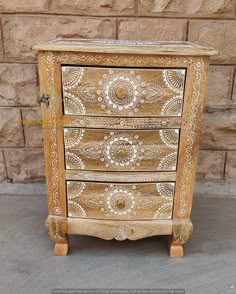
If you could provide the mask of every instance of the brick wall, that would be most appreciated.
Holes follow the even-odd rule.
[[[127,0],[70,0],[43,0],[39,1],[31,0],[0,0],[0,181],[9,181],[18,182],[35,181],[44,179],[44,170],[42,140],[42,131],[40,125],[24,124],[21,120],[40,120],[40,111],[36,104],[38,82],[37,69],[37,60],[35,54],[31,49],[31,45],[41,41],[57,37],[100,38],[107,38],[153,40],[188,40],[204,45],[209,45],[219,50],[220,55],[212,58],[212,64],[210,68],[209,81],[205,106],[204,123],[201,139],[201,148],[198,165],[198,177],[204,181],[219,180],[225,183],[236,180],[236,88],[235,74],[236,54],[236,29],[235,4],[234,0]]]

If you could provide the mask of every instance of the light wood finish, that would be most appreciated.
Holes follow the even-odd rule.
[[[69,180],[95,181],[104,182],[121,182],[125,183],[150,182],[163,182],[168,181],[175,182],[176,178],[176,172],[134,172],[136,171],[128,172],[121,172],[113,171],[109,172],[99,171],[94,171],[72,170],[66,170],[66,179]]]
[[[96,218],[105,219],[171,219],[172,215],[173,197],[174,197],[175,183],[171,182],[147,183],[126,184],[114,183],[105,183],[73,181],[67,181],[68,216],[73,217]]]
[[[63,128],[58,122],[63,121],[62,116],[61,91],[61,69],[60,64],[49,62],[49,64],[45,58],[45,54],[39,52],[39,66],[40,88],[40,95],[46,94],[50,96],[50,103],[48,109],[43,103],[41,104],[44,134],[44,144],[46,167],[46,172],[48,199],[48,206],[49,214],[60,216],[67,216],[66,199],[65,200],[66,190],[65,192],[64,157]]]
[[[146,220],[138,221],[124,221],[118,220],[114,221],[110,220],[96,220],[88,219],[72,218],[68,218],[68,234],[88,235],[101,238],[107,240],[115,239],[119,241],[122,241],[126,239],[132,240],[136,240],[148,237],[159,235],[172,235],[172,220],[162,220],[144,221]]]
[[[110,171],[114,170],[123,171],[135,170],[150,171],[176,171],[179,135],[179,129],[144,130],[127,130],[121,131],[74,128],[64,128],[65,155],[66,159],[66,169],[76,169]]]
[[[210,47],[206,47],[202,46],[189,42],[167,41],[139,41],[117,40],[103,40],[73,39],[62,39],[58,38],[53,40],[41,43],[34,46],[33,47],[34,50],[45,51],[58,51],[81,52],[102,53],[137,54],[141,54],[145,55],[149,54],[166,55],[170,55],[195,56],[195,55],[199,56],[203,55],[206,56],[213,55],[217,55],[218,51]]]
[[[68,253],[69,244],[67,243],[55,243],[54,250],[54,255],[57,256],[66,256]]]
[[[54,250],[54,255],[58,256],[62,256],[67,255],[69,246],[68,241],[69,243],[67,232],[67,219],[65,218],[59,217],[49,216],[46,221],[45,224],[48,235],[55,243]]]
[[[62,66],[62,80],[63,94],[64,114],[69,115],[121,116],[181,116],[182,112],[183,95],[186,70],[181,68],[177,69],[148,69],[96,67],[68,66]]]
[[[119,240],[123,238],[137,239],[149,236],[163,234],[171,235],[170,256],[182,256],[184,243],[190,238],[192,229],[190,217],[195,174],[207,73],[210,55],[216,54],[216,50],[184,42],[147,42],[64,40],[58,40],[35,46],[39,51],[40,94],[49,94],[49,108],[42,104],[49,215],[47,229],[52,240],[56,243],[55,254],[63,255],[67,253],[68,241],[67,233],[86,234],[108,239],[115,238]],[[104,213],[103,219],[70,218],[67,214],[67,203],[66,180],[73,182],[84,182],[90,187],[85,198],[92,192],[92,196],[100,198],[97,188],[112,185],[147,187],[141,191],[140,200],[148,190],[149,198],[156,201],[159,197],[154,190],[155,183],[174,182],[175,186],[172,220],[142,220],[145,215],[139,214],[140,220],[129,220],[129,216],[122,221],[96,209],[85,209],[90,217],[100,217]],[[80,167],[73,165],[66,171],[65,152],[81,153],[82,144],[83,157]],[[138,152],[136,141],[144,143],[144,149],[150,146],[162,153],[145,152],[146,159],[131,155]],[[171,169],[167,169],[160,165],[160,161],[171,152],[175,154]],[[121,138],[116,138],[114,145],[104,149],[110,141],[110,136],[122,135],[127,137],[121,145]],[[117,112],[115,102],[121,106],[125,99],[131,102]],[[176,129],[180,134],[179,140],[172,141],[173,136],[169,136]],[[72,134],[64,142],[63,129],[68,129]],[[176,96],[171,112],[166,112],[166,103],[173,102]],[[61,70],[64,65],[70,71],[66,79]],[[117,204],[120,209],[127,204],[119,198]],[[66,101],[66,95],[73,96],[70,106]],[[128,135],[135,138],[135,144],[129,144]],[[78,133],[82,133],[80,142],[76,142]],[[150,105],[146,101],[154,99]],[[55,237],[58,230],[60,238]],[[89,99],[95,99],[92,104]],[[68,114],[63,114],[66,109]],[[63,85],[61,79],[63,74]]]
[[[194,182],[196,171],[197,158],[199,146],[201,125],[202,125],[202,117],[207,78],[208,64],[208,58],[193,58],[193,63],[188,66],[188,73],[186,81],[185,94],[185,101],[183,111],[180,139],[179,150],[176,184],[176,189],[173,216],[174,219],[184,218],[185,219],[190,217],[194,187]]]
[[[175,245],[174,242],[171,241],[169,245],[169,253],[170,257],[175,257],[175,258],[179,257],[183,257],[184,256],[184,252],[183,247],[182,245]]]
[[[63,122],[58,121],[58,125],[62,124],[67,127],[93,128],[106,129],[126,129],[144,130],[162,128],[162,129],[169,128],[181,128],[181,117],[159,117],[155,118],[151,117],[147,117],[143,118],[139,117],[132,118],[132,117],[126,118],[128,117],[112,117],[106,118],[108,117],[102,117],[78,115],[74,116],[70,115],[63,115]]]
[[[184,253],[183,248],[183,244],[187,242],[190,238],[192,234],[193,228],[192,223],[190,219],[186,219],[176,220],[174,218],[173,223],[173,232],[171,237],[170,238],[169,247],[169,251],[170,257],[183,257]]]

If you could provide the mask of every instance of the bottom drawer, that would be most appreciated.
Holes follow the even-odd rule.
[[[98,218],[103,219],[171,219],[175,186],[174,182],[143,183],[127,184],[107,183],[72,181],[67,181],[67,191],[68,217]]]

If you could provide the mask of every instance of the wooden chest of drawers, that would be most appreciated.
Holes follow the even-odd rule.
[[[98,40],[62,40],[58,39],[37,45],[33,48],[39,51],[40,99],[43,117],[45,153],[49,216],[46,221],[46,226],[49,236],[55,243],[54,255],[66,255],[68,251],[68,234],[78,234],[96,236],[104,239],[133,240],[156,235],[170,235],[170,256],[175,257],[183,256],[183,244],[191,237],[192,225],[190,218],[195,172],[209,56],[217,53],[212,49],[185,42],[149,42]]]

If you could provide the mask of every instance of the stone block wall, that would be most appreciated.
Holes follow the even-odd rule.
[[[187,40],[204,45],[209,45],[219,50],[220,54],[212,59],[209,74],[209,80],[205,108],[204,119],[198,165],[198,178],[202,181],[220,181],[227,184],[236,181],[236,85],[235,75],[236,55],[236,13],[234,0],[133,0],[85,0],[38,0],[0,0],[0,181],[21,182],[38,181],[44,179],[44,169],[42,132],[40,124],[40,110],[36,104],[38,89],[37,61],[35,53],[31,49],[32,45],[41,41],[58,37],[89,38],[108,38],[136,40]]]

